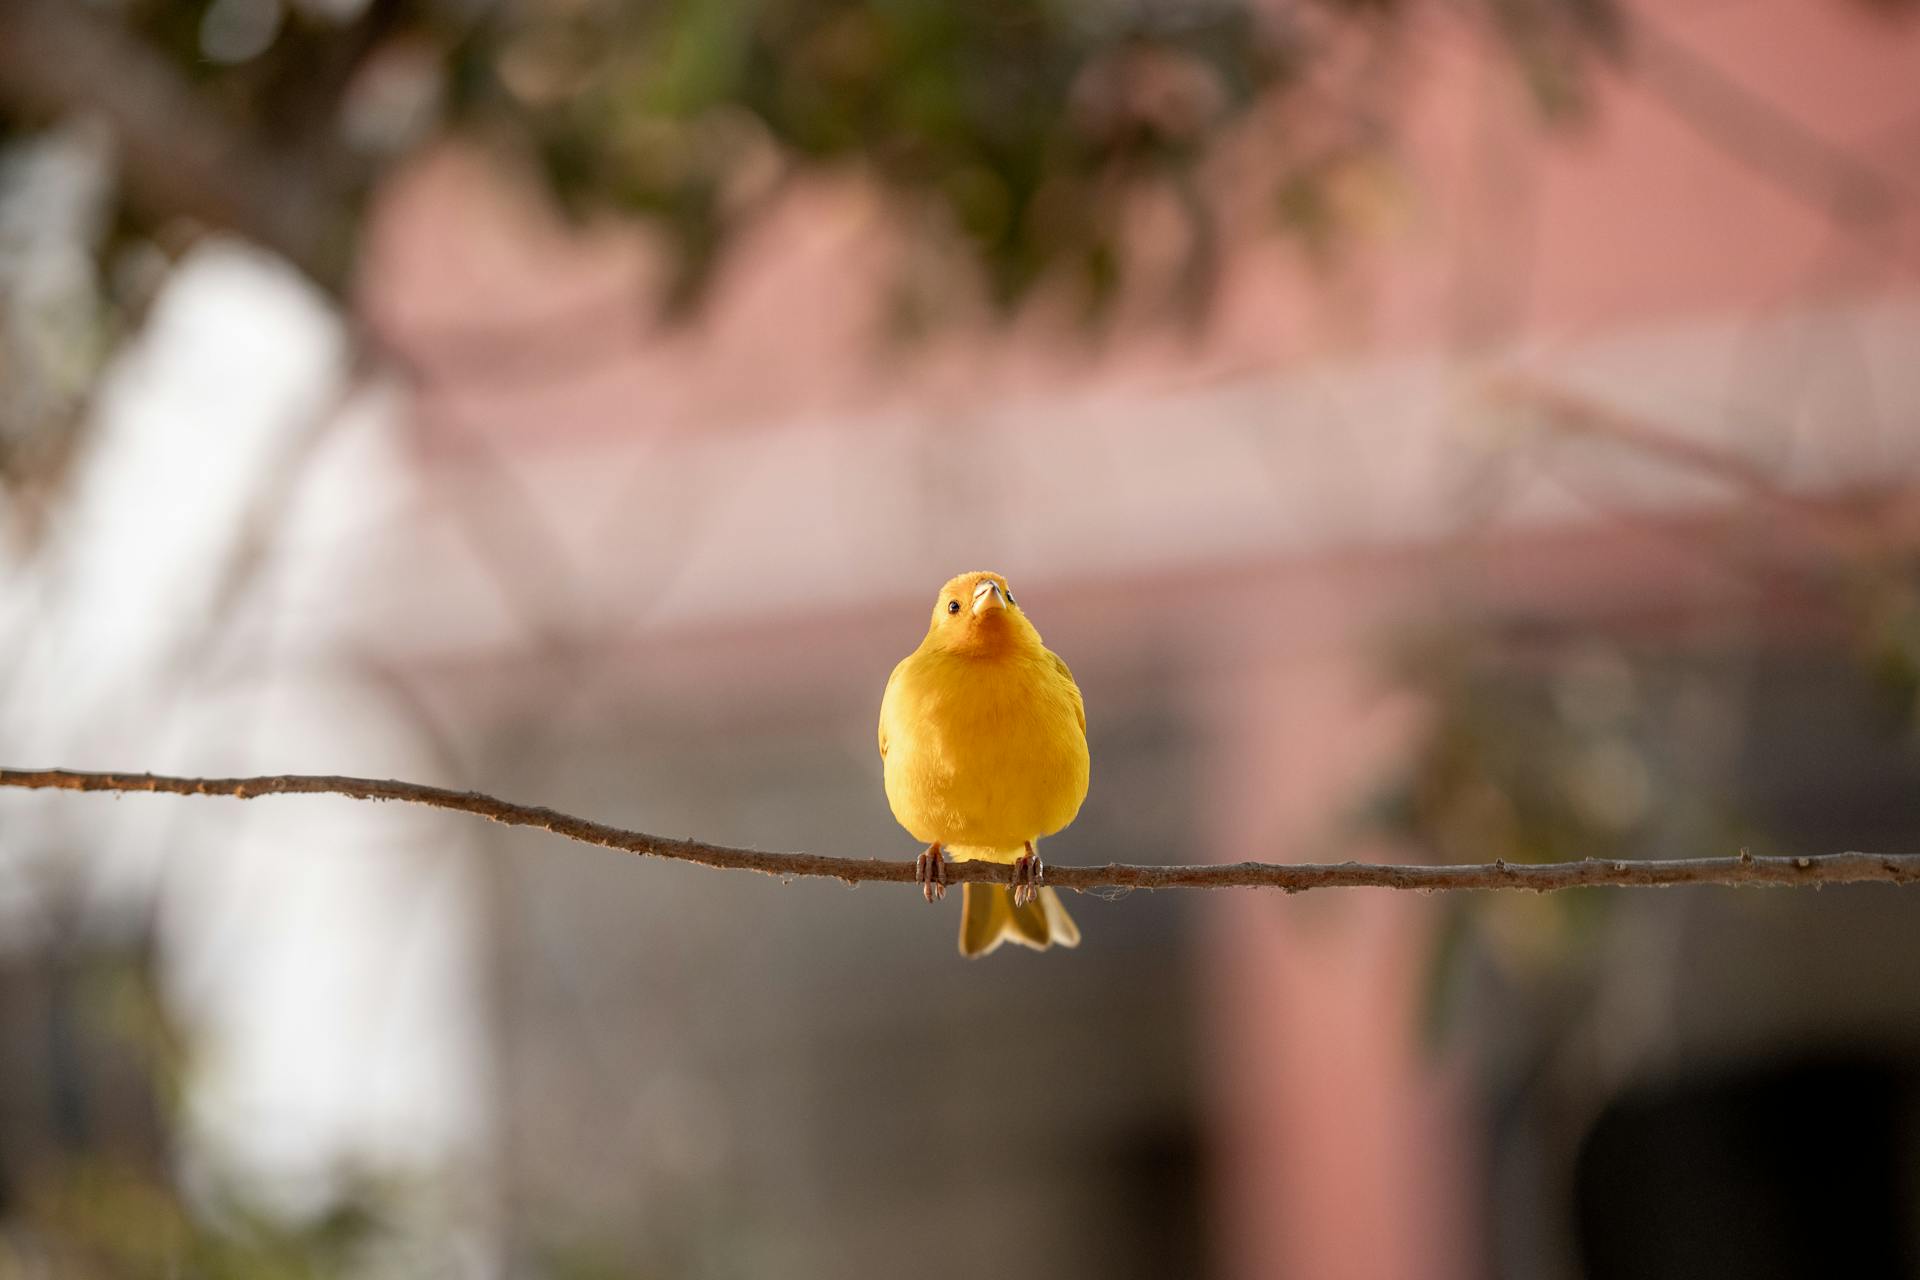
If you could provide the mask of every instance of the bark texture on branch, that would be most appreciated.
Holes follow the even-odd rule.
[[[1680,885],[1797,886],[1874,882],[1920,883],[1920,854],[1841,853],[1801,856],[1755,857],[1742,852],[1738,856],[1661,861],[1588,859],[1564,863],[1448,865],[1239,863],[1202,865],[1047,866],[1046,882],[1055,888],[1078,890],[1259,887],[1295,892],[1324,888],[1363,887],[1424,891],[1514,889],[1541,892],[1584,887],[1660,887]],[[466,813],[508,825],[538,828],[581,843],[722,869],[750,870],[785,878],[828,877],[852,884],[867,882],[914,883],[915,861],[760,851],[657,836],[602,824],[542,807],[519,804],[476,793],[396,781],[327,775],[277,775],[223,778],[0,768],[0,787],[124,793],[160,793],[248,799],[271,795],[330,794],[365,800],[392,800]],[[953,862],[946,873],[950,882],[1010,882],[1009,866],[979,862]]]

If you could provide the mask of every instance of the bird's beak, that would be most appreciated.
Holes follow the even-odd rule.
[[[972,611],[975,616],[979,616],[990,610],[1000,610],[1005,608],[1004,594],[997,583],[990,579],[986,579],[977,584],[973,592]]]

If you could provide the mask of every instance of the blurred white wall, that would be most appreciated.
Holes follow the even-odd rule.
[[[338,771],[431,777],[432,756],[334,650],[328,628],[353,580],[328,574],[335,557],[285,551],[334,544],[373,519],[404,485],[390,401],[376,393],[347,401],[344,331],[334,310],[276,262],[229,242],[199,247],[173,274],[144,332],[106,383],[72,495],[43,555],[9,570],[0,729],[8,763],[215,775]],[[9,793],[0,848],[15,887],[0,925],[13,938],[30,936],[49,895],[78,898],[88,928],[155,912],[168,987],[198,1051],[189,1086],[190,1161],[200,1172],[295,1208],[322,1203],[342,1167],[434,1171],[483,1143],[483,1073],[460,823],[410,811],[311,798],[250,803]]]

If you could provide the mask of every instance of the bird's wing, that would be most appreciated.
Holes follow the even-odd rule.
[[[1086,725],[1084,702],[1070,669],[1066,663],[1060,656],[1048,649],[1047,654],[1057,672],[1063,678],[1070,693],[1081,731],[1085,733]]]
[[[878,727],[878,747],[883,763],[887,755],[889,743],[888,727],[889,719],[889,705],[894,697],[899,681],[901,669],[906,665],[904,659],[891,674],[883,696]]]

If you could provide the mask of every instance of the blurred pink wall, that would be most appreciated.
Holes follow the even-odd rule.
[[[1532,121],[1512,71],[1439,11],[1415,23],[1417,78],[1398,89],[1405,173],[1366,190],[1363,237],[1332,275],[1317,274],[1293,242],[1258,236],[1259,209],[1242,213],[1216,318],[1200,337],[1177,336],[1124,309],[1116,340],[1097,351],[1053,335],[1037,317],[1001,334],[967,323],[915,353],[880,346],[880,289],[900,251],[874,198],[854,181],[805,183],[753,230],[722,272],[708,310],[673,332],[646,316],[654,258],[643,233],[603,228],[573,237],[470,155],[448,149],[385,195],[361,289],[364,315],[421,370],[422,443],[430,453],[617,435],[627,440],[904,412],[936,432],[946,411],[1068,394],[1101,398],[1274,371],[1432,354],[1460,357],[1650,332],[1680,320],[1778,314],[1860,297],[1911,297],[1920,283],[1920,27],[1855,5],[1766,2],[1646,6],[1619,71],[1603,70],[1593,118],[1559,131]],[[1458,1085],[1420,1055],[1413,1011],[1425,954],[1424,903],[1377,893],[1279,900],[1245,893],[1220,902],[1205,975],[1217,1139],[1219,1250],[1229,1276],[1436,1280],[1476,1271],[1476,1167]],[[1419,711],[1379,686],[1367,630],[1410,598],[1405,580],[1304,565],[1277,598],[1194,579],[1185,589],[1218,605],[1217,632],[1240,637],[1215,654],[1195,708],[1210,742],[1200,839],[1213,858],[1314,857],[1338,817],[1403,749]],[[1578,579],[1629,595],[1648,563],[1601,540]],[[1575,595],[1560,553],[1527,572],[1544,597]],[[1146,547],[1106,546],[1116,575]]]
[[[899,267],[901,247],[879,202],[855,179],[803,181],[743,237],[699,318],[675,330],[648,316],[659,260],[646,233],[607,225],[574,235],[474,155],[446,149],[384,193],[360,289],[363,314],[424,369],[437,434],[496,430],[525,438],[597,431],[675,431],[932,405],[994,403],[1042,392],[1158,387],[1311,363],[1439,350],[1472,351],[1491,341],[1562,342],[1680,319],[1911,290],[1920,278],[1920,123],[1915,123],[1916,24],[1847,4],[1762,3],[1647,7],[1618,71],[1602,68],[1592,118],[1559,128],[1538,121],[1509,65],[1486,54],[1483,36],[1434,11],[1409,24],[1415,79],[1383,90],[1402,137],[1402,173],[1355,180],[1355,237],[1331,273],[1311,264],[1294,241],[1271,235],[1267,199],[1243,200],[1228,225],[1229,265],[1215,318],[1197,339],[1125,302],[1114,338],[1098,351],[1060,336],[1045,298],[1008,331],[967,321],[917,351],[884,343],[882,283]],[[1245,160],[1221,166],[1228,177],[1260,170]]]

